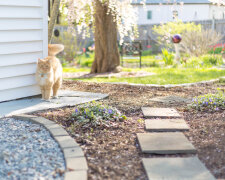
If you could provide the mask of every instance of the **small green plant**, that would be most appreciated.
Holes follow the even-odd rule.
[[[202,57],[201,55],[202,62],[203,60],[204,67],[209,67],[221,65],[223,64],[222,56],[220,55],[203,55]]]
[[[191,68],[198,68],[202,67],[203,64],[200,58],[198,57],[192,57],[188,58],[184,65],[184,67]]]
[[[162,48],[163,61],[164,59],[165,65],[173,65],[174,57],[174,55],[173,54],[168,52],[168,50],[164,48],[163,50]]]
[[[194,97],[190,106],[193,109],[200,111],[216,111],[220,110],[225,109],[225,91],[218,89],[217,93],[215,94],[210,94],[203,95],[196,97]]]
[[[223,64],[222,56],[220,55],[213,55],[208,54],[198,57],[191,57],[188,59],[187,60],[184,66],[190,68],[201,68],[199,67],[209,68],[215,66],[219,66]]]
[[[73,122],[72,127],[76,127],[91,128],[99,126],[108,127],[114,122],[117,121],[122,121],[126,120],[126,116],[122,114],[115,108],[107,105],[103,105],[102,103],[98,103],[94,101],[89,103],[88,103],[78,106],[72,114],[72,116]]]
[[[216,48],[212,48],[209,52],[211,54],[221,54],[222,50],[223,52],[223,47],[214,47]]]

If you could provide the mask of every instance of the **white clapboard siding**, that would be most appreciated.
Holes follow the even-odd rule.
[[[42,30],[15,30],[17,31],[13,30],[15,31],[1,31],[0,36],[0,43],[5,42],[18,42],[23,41],[21,42],[26,41],[41,41],[43,36],[42,34]]]
[[[41,19],[16,19],[0,18],[0,30],[36,30],[34,29],[42,30],[43,26],[43,20]]]
[[[20,6],[22,7],[12,6],[0,6],[0,18],[16,18],[14,19],[19,18],[42,18],[42,8],[38,7],[26,7]]]
[[[47,56],[48,52],[48,33],[47,35],[48,27],[48,0],[0,0],[0,102],[5,101],[26,97],[35,95],[40,94],[40,89],[35,80],[36,64],[38,58],[42,58]]]
[[[11,89],[19,87],[34,85],[36,84],[35,76],[31,75],[26,75],[28,76],[24,76],[12,77],[8,78],[0,79],[0,84],[4,84],[4,86],[0,86],[0,91],[5,90]]]
[[[42,57],[43,52],[41,51],[37,52],[26,53],[16,54],[12,54],[0,55],[0,69],[3,66],[13,66],[22,64],[35,63],[37,62],[38,58]]]
[[[0,0],[0,6],[23,6],[38,7],[42,7],[43,3],[43,1],[41,0]]]
[[[12,89],[8,89],[6,90],[0,91],[0,102],[5,101],[11,100],[14,99],[26,97],[35,95],[40,94],[40,90],[38,86],[36,85],[32,85],[30,86],[20,87]]]
[[[36,64],[24,64],[20,65],[8,66],[0,67],[0,80],[4,78],[20,76],[31,74],[34,74],[36,71]]]
[[[3,42],[12,42],[35,41],[41,41],[43,36],[42,33],[43,33],[42,30],[13,30],[9,31],[1,31],[0,34],[0,43]]]
[[[43,50],[43,42],[41,41],[31,41],[29,42],[16,42],[4,43],[0,43],[0,55],[3,54],[8,54],[23,53],[34,52],[38,52]],[[0,32],[1,34],[1,30]]]

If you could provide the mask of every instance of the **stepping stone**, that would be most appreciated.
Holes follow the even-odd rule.
[[[192,153],[196,153],[196,149],[194,147],[188,140],[183,133],[179,132],[168,132],[164,133],[138,133],[137,136],[141,149],[143,153],[158,154],[176,154],[180,153],[185,154]]]
[[[216,180],[213,176],[206,168],[197,157],[179,158],[181,157],[177,158],[143,158],[143,164],[149,180],[155,180],[204,180]]]
[[[156,132],[166,132],[183,131],[188,131],[189,129],[189,127],[186,122],[182,119],[151,119],[153,120],[148,119],[146,121],[145,119],[145,124],[146,130]]]
[[[191,99],[187,99],[179,96],[164,96],[162,97],[157,97],[150,99],[150,101],[163,103],[167,104],[182,103],[191,103]]]
[[[178,118],[182,117],[180,115],[175,109],[171,108],[154,108],[146,107],[142,107],[142,110],[145,118]]]

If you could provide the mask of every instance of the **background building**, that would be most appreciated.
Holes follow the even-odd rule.
[[[135,0],[132,4],[135,8],[138,14],[138,20],[137,24],[139,25],[152,24],[167,23],[165,22],[173,21],[177,16],[179,20],[186,21],[197,21],[201,20],[218,19],[224,19],[225,17],[225,8],[214,5],[208,0],[153,0],[146,0],[146,6],[144,7],[141,3],[142,0]]]

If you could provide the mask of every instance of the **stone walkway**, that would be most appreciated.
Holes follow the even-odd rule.
[[[108,95],[106,94],[95,93],[85,92],[63,90],[62,90],[59,93],[59,98],[57,99],[53,99],[52,98],[50,102],[43,101],[39,96],[28,98],[27,98],[16,100],[5,102],[0,103],[0,118],[3,117],[12,116],[12,115],[28,113],[37,111],[63,107],[68,106],[75,106],[75,105],[84,103],[89,102],[95,100],[99,100],[108,97]]]
[[[189,127],[179,113],[175,109],[167,108],[157,108],[143,107],[142,109],[145,119],[146,117],[145,124],[146,131],[151,131],[146,133],[138,133],[137,136],[140,146],[142,153],[149,154],[161,154],[160,158],[143,158],[143,164],[146,171],[147,175],[150,180],[214,180],[216,179],[213,176],[195,154],[197,152],[194,146],[189,141],[181,131],[188,131]],[[170,154],[177,155],[177,157],[169,157]],[[185,157],[181,157],[179,154],[185,155]],[[163,154],[166,157],[162,157]]]

